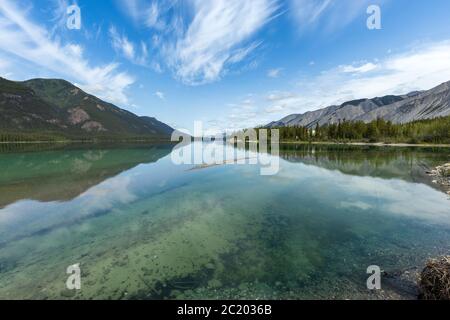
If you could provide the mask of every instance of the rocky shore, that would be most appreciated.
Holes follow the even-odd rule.
[[[450,256],[444,256],[438,258],[429,260],[425,268],[422,272],[420,276],[419,286],[420,290],[419,298],[427,300],[450,300]]]
[[[426,173],[429,175],[434,178],[433,183],[435,183],[442,187],[447,194],[450,195],[450,163],[448,163],[441,166],[436,167],[435,169],[428,172]]]

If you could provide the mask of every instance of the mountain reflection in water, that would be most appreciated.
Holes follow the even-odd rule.
[[[239,299],[384,298],[366,291],[366,267],[375,263],[391,273],[419,267],[429,256],[450,252],[450,203],[447,196],[437,188],[425,174],[425,170],[449,160],[450,149],[388,148],[315,145],[283,145],[280,150],[280,172],[274,176],[261,176],[258,165],[222,165],[193,170],[193,165],[173,165],[170,155],[174,145],[126,145],[118,147],[86,145],[23,151],[10,150],[0,153],[0,226],[0,298],[53,299],[150,299],[165,298],[176,299],[235,298]],[[65,289],[66,267],[80,262],[83,279],[82,291],[72,292]],[[412,298],[415,292],[391,284],[384,292],[388,298]]]

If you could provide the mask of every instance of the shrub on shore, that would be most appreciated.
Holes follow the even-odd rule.
[[[422,272],[419,283],[420,294],[419,298],[425,300],[450,300],[450,256],[447,256],[429,260],[426,266]]]

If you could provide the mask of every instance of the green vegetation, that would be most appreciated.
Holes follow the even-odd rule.
[[[4,143],[9,142],[7,143],[22,142],[37,142],[44,141],[48,142],[67,141],[68,139],[60,135],[53,133],[44,133],[46,132],[39,133],[23,132],[25,133],[13,132],[0,132],[0,143]]]
[[[420,143],[439,144],[450,144],[450,117],[444,117],[427,120],[422,120],[404,124],[394,124],[388,121],[381,119],[368,123],[360,122],[348,122],[344,121],[334,124],[322,126],[316,125],[314,129],[303,127],[285,127],[275,128],[280,130],[280,140],[283,142],[301,141],[308,142],[368,142],[373,143],[377,142],[390,143],[407,143],[416,144]]]
[[[168,141],[168,138],[163,136],[154,136],[144,135],[140,136],[136,135],[122,135],[114,134],[110,135],[106,134],[101,135],[97,134],[79,134],[75,132],[71,133],[66,133],[47,131],[30,131],[18,132],[10,131],[2,132],[0,129],[0,144],[5,143],[15,143],[38,142],[109,142],[107,141],[126,142],[142,141],[145,142],[155,142]]]
[[[0,77],[0,142],[17,142],[94,141],[168,141],[173,131],[171,127],[151,117],[140,117],[134,114],[86,93],[64,80],[46,79],[36,79],[23,82],[16,82],[7,80]]]

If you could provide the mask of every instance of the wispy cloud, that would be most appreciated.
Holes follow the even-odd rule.
[[[216,81],[220,78],[229,66],[244,59],[257,45],[251,39],[261,27],[271,19],[277,10],[277,3],[273,0],[256,0],[252,1],[230,0],[218,0],[214,1],[192,0],[192,7],[194,14],[192,20],[183,33],[172,41],[164,46],[164,53],[167,58],[167,63],[178,79],[187,84],[196,85]]]
[[[109,30],[109,34],[111,41],[111,43],[116,52],[120,54],[133,63],[139,65],[143,66],[147,65],[148,55],[148,49],[146,44],[142,40],[139,46],[129,40],[126,35],[120,34],[114,26],[111,26]]]
[[[161,12],[160,11],[160,7],[158,3],[156,2],[152,2],[149,7],[149,8],[145,13],[144,11],[144,16],[145,22],[148,27],[152,27],[158,29],[163,27],[165,26],[161,23],[160,16]]]
[[[165,100],[165,95],[164,93],[160,91],[156,91],[155,93],[155,97],[156,95],[159,99],[164,100]]]
[[[280,76],[283,69],[281,68],[274,68],[276,69],[272,69],[268,70],[267,75],[268,77],[273,78],[278,78]]]
[[[51,13],[51,18],[49,19],[53,22],[53,27],[50,32],[51,34],[55,34],[57,30],[64,30],[66,23],[67,19],[66,12],[69,5],[68,1],[66,0],[53,0],[53,9]]]
[[[353,65],[343,65],[339,67],[340,70],[345,73],[364,73],[372,71],[376,69],[377,67],[377,65],[371,62],[367,62],[369,63],[365,63],[360,65],[351,64]]]
[[[278,0],[254,0],[250,1],[234,0],[224,0],[206,1],[202,0],[170,1],[130,0],[132,1],[121,1],[120,5],[123,9],[136,23],[153,29],[154,33],[152,38],[153,48],[159,61],[153,61],[154,67],[164,65],[173,73],[176,79],[187,85],[198,85],[217,81],[232,68],[250,57],[253,52],[261,46],[261,41],[255,40],[258,31],[275,16],[279,7]]]
[[[83,49],[80,45],[71,43],[63,43],[53,38],[48,30],[32,21],[26,14],[23,8],[19,8],[16,2],[8,0],[0,0],[0,50],[5,53],[5,57],[18,58],[50,72],[57,76],[66,77],[85,90],[102,98],[115,103],[126,104],[128,101],[125,91],[135,80],[126,73],[117,71],[119,65],[112,63],[99,67],[92,67],[89,62],[84,56]]]
[[[98,40],[101,35],[103,27],[103,22],[101,18],[91,24],[87,24],[84,19],[85,5],[81,5],[81,29],[75,33],[71,30],[67,28],[67,17],[68,19],[67,9],[74,4],[80,7],[79,0],[47,0],[49,3],[44,10],[49,17],[49,22],[51,22],[51,27],[48,32],[50,38],[56,37],[65,38],[69,38],[80,33],[83,35],[86,40]]]
[[[251,99],[247,99],[232,105],[227,118],[218,122],[216,126],[225,129],[239,129],[263,125],[291,114],[296,114],[315,110],[335,104],[339,104],[349,100],[395,94],[399,95],[408,93],[412,91],[430,89],[442,83],[450,80],[450,41],[427,43],[415,48],[396,55],[390,55],[375,62],[357,62],[346,65],[340,65],[303,79],[297,79],[295,86],[283,91],[277,90],[258,95],[253,95]]]
[[[297,83],[297,87],[289,92],[279,93],[281,92],[270,93],[266,99],[270,102],[263,112],[277,114],[281,117],[293,113],[300,113],[318,109],[333,104],[338,104],[352,99],[369,98],[391,94],[404,94],[417,90],[426,90],[450,80],[450,40],[436,43],[428,43],[403,53],[385,58],[376,62],[358,63],[340,66],[324,71],[312,78],[302,79]]]
[[[226,107],[226,113],[222,118],[218,119],[210,120],[206,123],[208,132],[212,134],[227,132],[238,130],[245,128],[251,128],[269,122],[270,117],[264,118],[265,115],[260,112],[257,100],[253,95],[248,95],[244,98],[239,100],[235,103],[228,104]]]
[[[350,23],[359,17],[365,17],[367,7],[372,4],[375,4],[373,0],[297,0],[290,0],[290,10],[291,16],[301,32],[320,27],[328,31],[334,31],[343,27]],[[389,0],[378,0],[375,2],[380,4]]]
[[[312,24],[316,23],[320,18],[323,13],[332,5],[333,0],[291,0],[291,10],[293,15],[297,20],[300,25],[305,27]]]
[[[147,1],[137,0],[127,0],[129,1],[116,0],[116,4],[117,3],[119,7],[121,7],[124,12],[136,22],[137,22],[141,19],[142,13],[142,6],[146,5]]]
[[[117,5],[121,8],[124,13],[131,18],[136,25],[143,25],[157,30],[161,30],[167,27],[166,23],[165,14],[173,8],[173,7],[182,5],[180,0],[129,0],[125,1],[121,0],[116,0]]]

